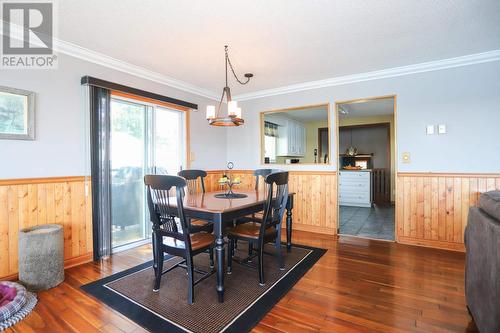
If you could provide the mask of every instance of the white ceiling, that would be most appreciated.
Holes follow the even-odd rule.
[[[59,39],[72,43],[185,82],[219,93],[224,83],[224,44],[230,45],[230,55],[238,73],[253,72],[256,76],[247,86],[237,86],[233,80],[230,84],[234,95],[298,83],[413,64],[500,49],[500,1],[496,0],[369,0],[275,0],[271,1],[259,0],[250,1],[236,0],[193,1],[155,0],[142,1],[132,0],[65,0],[58,2]]]
[[[393,115],[394,111],[394,99],[392,97],[388,98],[362,101],[346,104],[342,104],[338,107],[340,107],[348,113],[346,114],[339,112],[339,116],[342,118],[355,118],[359,117],[382,116]]]

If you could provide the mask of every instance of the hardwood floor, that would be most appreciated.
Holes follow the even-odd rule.
[[[329,250],[321,259],[293,288],[253,330],[256,332],[478,332],[466,309],[464,295],[464,254],[460,253],[343,236],[337,239],[332,236],[295,231],[293,242],[325,248]],[[146,332],[125,317],[80,291],[79,286],[151,259],[151,250],[148,245],[139,248],[116,254],[111,259],[67,269],[65,283],[49,291],[39,293],[39,302],[34,312],[21,322],[6,331],[7,332]]]

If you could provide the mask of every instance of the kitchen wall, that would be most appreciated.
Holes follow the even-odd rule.
[[[396,122],[397,144],[397,171],[410,172],[450,172],[495,173],[500,172],[500,153],[498,153],[498,124],[500,124],[500,88],[498,79],[500,75],[500,62],[491,62],[430,72],[329,87],[255,99],[241,102],[246,126],[228,129],[227,158],[235,163],[235,167],[241,169],[252,169],[260,166],[259,153],[259,115],[261,111],[327,102],[332,104],[330,121],[335,122],[333,107],[335,102],[384,95],[397,95],[397,117]],[[425,135],[425,127],[429,124],[447,124],[448,133],[444,135]],[[302,170],[336,170],[336,161],[332,160],[332,166],[320,166],[299,165],[282,167]],[[401,162],[401,152],[410,152],[411,163],[407,164]],[[335,134],[332,130],[330,142],[335,142]]]
[[[8,140],[0,140],[0,155],[3,159],[0,168],[0,179],[73,176],[90,175],[88,164],[89,159],[86,144],[88,138],[87,117],[85,89],[80,84],[80,77],[88,75],[198,104],[200,110],[190,113],[191,150],[194,154],[195,159],[192,163],[192,167],[210,169],[219,169],[225,167],[226,155],[226,133],[224,128],[215,128],[207,124],[204,111],[208,103],[215,104],[208,99],[134,76],[65,55],[59,54],[59,68],[55,70],[0,70],[0,85],[32,91],[36,93],[36,141]]]
[[[390,145],[388,134],[388,127],[363,127],[365,128],[342,129],[339,134],[339,152],[345,152],[351,145],[357,148],[359,154],[373,154],[372,160],[373,168],[390,168],[390,163],[388,146]]]
[[[328,121],[313,121],[304,123],[306,130],[306,154],[303,160],[309,163],[314,163],[314,149],[318,149],[318,160],[323,161],[325,152],[323,152],[323,156],[319,156],[319,148],[318,133],[318,129],[321,128],[328,127]]]

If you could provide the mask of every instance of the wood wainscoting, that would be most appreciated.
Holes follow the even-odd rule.
[[[64,225],[64,251],[65,267],[77,265],[92,260],[92,225],[90,188],[85,192],[85,176],[71,177],[44,178],[24,179],[0,180],[0,279],[11,279],[16,278],[18,270],[18,234],[21,229],[34,226],[54,223]]]
[[[337,233],[337,178],[336,171],[290,171],[289,186],[289,190],[295,192],[293,216],[293,229],[333,235]],[[255,187],[255,178],[253,175],[253,170],[234,170],[230,172],[232,177],[240,177],[241,181],[239,188],[251,189]],[[219,170],[215,171],[209,171],[206,180],[206,190],[209,191],[220,189],[218,182],[224,171]]]
[[[463,174],[431,173],[400,173],[397,176],[396,229],[397,241],[401,243],[446,249],[464,251],[464,231],[466,227],[469,207],[477,205],[479,195],[484,192],[496,189],[500,190],[500,174]]]

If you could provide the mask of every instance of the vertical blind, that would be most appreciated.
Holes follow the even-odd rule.
[[[110,162],[110,91],[104,88],[93,86],[89,86],[90,105],[91,159],[92,202],[93,234],[93,247],[94,261],[111,254],[111,220],[110,177],[111,173]]]

